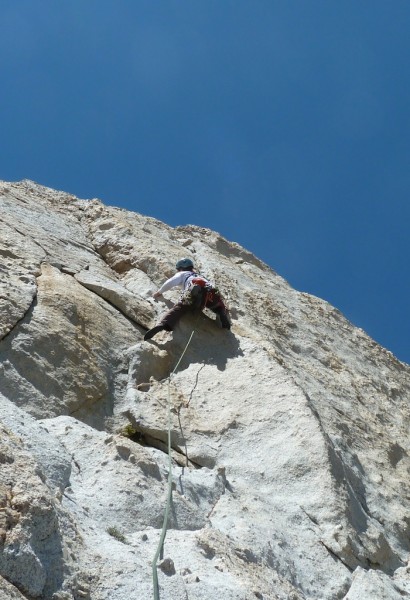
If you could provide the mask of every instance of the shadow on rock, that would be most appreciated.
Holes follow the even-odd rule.
[[[225,370],[228,360],[238,357],[243,355],[239,342],[233,333],[229,330],[218,328],[215,321],[202,314],[200,315],[186,318],[177,326],[172,334],[172,338],[166,342],[161,346],[172,359],[173,369],[186,348],[185,353],[178,368],[178,372],[184,370],[192,363],[198,363],[214,365],[221,371]],[[194,333],[190,342],[189,341],[192,332]]]

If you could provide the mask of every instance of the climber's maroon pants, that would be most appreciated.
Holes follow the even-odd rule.
[[[190,304],[186,304],[181,301],[179,301],[164,315],[159,324],[165,327],[165,330],[172,331],[181,317],[188,313],[197,312],[202,309],[194,309]],[[221,298],[214,298],[212,302],[208,301],[206,302],[205,307],[209,309],[220,317],[221,321],[222,327],[226,328],[230,328],[229,320],[226,313],[226,308]]]

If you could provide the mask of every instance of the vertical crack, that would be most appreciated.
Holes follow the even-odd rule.
[[[1,337],[0,338],[0,343],[7,339],[15,330],[26,318],[27,316],[30,312],[32,313],[37,303],[37,302],[38,289],[36,285],[36,291],[31,302],[29,306],[20,319],[17,320],[12,326],[9,331],[8,331]]]

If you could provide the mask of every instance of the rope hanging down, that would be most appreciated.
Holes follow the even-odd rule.
[[[172,497],[172,469],[171,446],[171,404],[170,389],[171,379],[179,366],[186,352],[194,334],[194,329],[177,363],[168,378],[168,399],[167,403],[168,423],[168,489],[166,505],[164,515],[164,519],[160,538],[158,546],[152,562],[153,587],[154,591],[154,600],[160,600],[157,566],[158,559],[162,551],[166,535],[168,520]]]

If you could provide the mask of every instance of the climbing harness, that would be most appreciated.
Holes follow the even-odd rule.
[[[179,366],[189,346],[195,331],[193,330],[187,343],[178,361],[168,378],[167,392],[168,434],[168,490],[163,523],[160,540],[152,562],[153,587],[154,593],[154,600],[160,600],[157,566],[158,559],[163,550],[163,547],[166,535],[168,520],[172,497],[172,468],[171,445],[171,396],[170,392],[171,378],[175,373]]]

